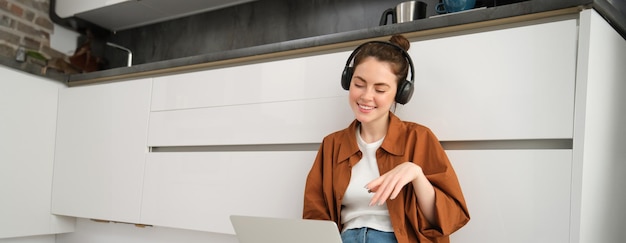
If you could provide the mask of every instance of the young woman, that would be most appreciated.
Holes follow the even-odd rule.
[[[356,118],[347,128],[333,133],[324,138],[307,178],[304,199],[303,218],[335,221],[338,225],[344,243],[369,242],[381,243],[390,242],[449,242],[449,235],[465,225],[470,218],[457,177],[439,141],[429,128],[415,123],[400,120],[392,111],[397,103],[404,104],[409,101],[413,92],[412,80],[407,80],[409,68],[413,74],[412,62],[407,52],[411,43],[402,35],[393,35],[389,42],[370,42],[360,45],[350,56],[342,77],[342,86],[349,91],[349,104]]]

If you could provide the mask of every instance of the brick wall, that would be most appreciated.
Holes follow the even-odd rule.
[[[54,25],[49,17],[49,0],[0,0],[0,56],[10,57],[14,58],[19,47],[23,47],[26,50],[35,51],[40,53],[48,59],[53,58],[61,58],[66,59],[65,54],[55,50],[50,47],[50,37],[54,32]]]

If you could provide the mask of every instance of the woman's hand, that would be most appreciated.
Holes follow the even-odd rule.
[[[404,162],[383,175],[367,184],[366,187],[369,191],[375,193],[370,202],[369,205],[383,205],[387,199],[395,199],[405,185],[409,183],[413,183],[414,192],[417,197],[418,205],[426,218],[431,224],[437,225],[438,221],[435,208],[435,192],[433,187],[426,177],[421,167],[414,163],[410,162]]]
[[[410,162],[404,162],[388,172],[374,180],[368,183],[365,187],[371,192],[375,193],[369,204],[371,206],[376,204],[380,205],[384,204],[387,199],[395,199],[405,185],[416,180],[420,176],[424,176],[421,167],[414,163]]]

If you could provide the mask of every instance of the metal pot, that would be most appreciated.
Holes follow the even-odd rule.
[[[388,20],[388,16],[391,15],[392,17],[392,23],[399,23],[408,22],[419,19],[422,19],[426,17],[426,13],[427,3],[420,1],[407,1],[398,4],[395,8],[390,8],[384,11],[381,17],[379,25],[386,25]]]

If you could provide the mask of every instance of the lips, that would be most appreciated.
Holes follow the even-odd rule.
[[[360,110],[365,111],[363,112],[367,112],[372,110],[376,107],[374,106],[368,106],[360,104],[357,104]]]

